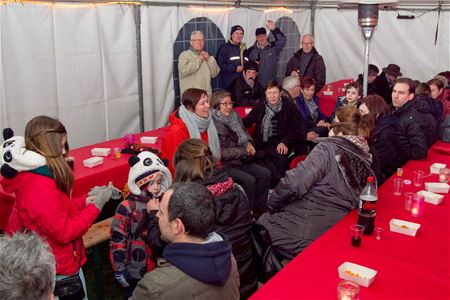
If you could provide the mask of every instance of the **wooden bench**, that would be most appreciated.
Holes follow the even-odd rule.
[[[111,222],[112,224],[113,217],[108,218],[92,225],[87,232],[83,237],[83,241],[86,249],[88,249],[97,245],[105,241],[109,240],[110,236]]]

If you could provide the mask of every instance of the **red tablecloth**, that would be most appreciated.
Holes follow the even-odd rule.
[[[382,240],[376,240],[374,236],[363,236],[361,247],[357,248],[350,246],[349,226],[357,221],[357,213],[355,209],[294,259],[280,272],[251,297],[251,299],[336,299],[336,288],[340,280],[337,269],[343,262],[348,261],[374,269],[378,271],[375,281],[369,288],[361,287],[360,299],[450,299],[450,223],[450,194],[445,194],[444,202],[437,206],[426,203],[423,217],[415,218],[404,208],[404,196],[393,196],[393,178],[391,178],[378,189],[376,225],[385,229]],[[427,174],[432,163],[438,162],[450,165],[450,157],[432,149],[426,159],[408,162],[404,167],[403,178],[412,180],[414,169],[422,169]],[[415,238],[389,231],[389,220],[396,218],[422,224]],[[434,182],[439,181],[436,174],[425,177],[424,182]],[[439,142],[432,148],[443,149],[450,149],[450,145]],[[409,185],[403,190],[415,192],[422,189]]]
[[[333,113],[337,98],[346,94],[344,89],[345,85],[353,81],[353,79],[343,79],[341,80],[326,84],[321,90],[317,95],[319,99],[319,108],[325,115],[329,116]]]
[[[123,153],[119,159],[115,159],[112,155],[104,158],[104,164],[92,168],[88,168],[83,165],[83,160],[93,156],[91,154],[91,149],[96,147],[105,148],[111,148],[111,150],[115,147],[123,148],[123,142],[122,138],[111,140],[75,149],[70,151],[70,156],[75,157],[74,173],[75,181],[73,195],[78,196],[87,192],[93,187],[99,185],[107,185],[111,180],[117,188],[122,189],[128,178],[129,165],[128,164],[128,159],[130,155]],[[168,127],[164,127],[154,130],[135,134],[137,142],[141,136],[151,136],[158,137],[156,144],[143,144],[143,146],[151,147],[160,150]]]

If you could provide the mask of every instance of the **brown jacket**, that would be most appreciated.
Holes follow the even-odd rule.
[[[172,300],[181,299],[219,299],[223,300],[232,299],[239,299],[239,275],[236,262],[232,255],[232,268],[227,281],[224,286],[218,286],[204,283],[190,276],[165,260],[160,261],[156,269],[146,274],[142,280],[138,284],[131,298],[132,300],[163,299],[168,299]]]

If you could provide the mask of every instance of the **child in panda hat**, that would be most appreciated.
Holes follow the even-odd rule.
[[[128,179],[128,188],[130,192],[124,201],[119,204],[112,222],[111,228],[110,249],[110,258],[115,277],[124,290],[124,299],[130,298],[139,280],[149,271],[153,270],[155,265],[151,258],[152,254],[151,250],[141,237],[146,235],[147,225],[149,214],[148,206],[153,207],[158,204],[160,196],[167,190],[172,181],[171,174],[159,157],[153,153],[147,151],[143,151],[137,155],[129,158],[130,169]]]

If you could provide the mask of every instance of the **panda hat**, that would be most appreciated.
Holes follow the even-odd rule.
[[[24,137],[20,136],[14,136],[13,130],[9,128],[5,128],[3,131],[4,142],[0,145],[0,174],[6,178],[13,178],[21,171],[27,171],[32,170],[47,164],[45,157],[36,152],[26,149]]]
[[[143,192],[140,187],[144,185],[154,178],[159,171],[162,175],[162,185],[161,190],[166,191],[172,182],[172,177],[170,172],[159,157],[155,154],[151,152],[147,151],[143,151],[136,156],[130,156],[129,161],[130,169],[128,179],[128,187],[130,192],[135,195],[139,195]]]

